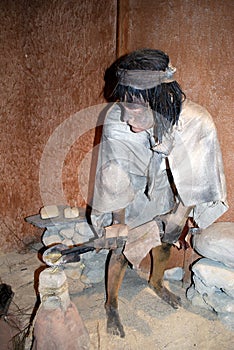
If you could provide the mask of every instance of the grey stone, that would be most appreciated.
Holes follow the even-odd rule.
[[[217,313],[234,313],[234,298],[232,298],[223,292],[221,291],[208,295],[204,294],[203,297],[206,303],[210,305]]]
[[[74,234],[73,238],[74,244],[80,244],[84,243],[88,241],[88,238],[79,234],[80,233],[74,232]]]
[[[228,296],[234,297],[234,269],[229,268],[223,264],[206,258],[202,258],[197,262],[193,265],[192,270],[197,277],[208,287],[211,288],[215,287],[225,292]]]
[[[62,244],[66,245],[68,247],[72,247],[74,245],[73,240],[69,239],[63,239],[62,242]]]
[[[228,328],[233,331],[234,331],[234,313],[220,313],[219,312],[218,317],[223,324]]]
[[[66,310],[70,303],[70,299],[68,289],[68,285],[67,281],[66,276],[63,270],[59,269],[55,270],[53,268],[49,268],[44,270],[40,273],[39,280],[39,289],[40,297],[42,301],[44,308],[49,310],[59,308]]]
[[[234,269],[230,268],[219,262],[211,260],[206,258],[202,258],[192,266],[192,271],[194,272],[193,279],[193,284],[187,291],[187,298],[191,301],[193,305],[208,309],[216,312],[221,321],[230,328],[234,330]]]
[[[66,281],[66,276],[63,270],[59,269],[56,271],[55,271],[51,268],[47,268],[40,273],[39,280],[39,292],[40,292],[45,289],[49,288],[56,289],[60,288]]]
[[[59,235],[59,231],[56,226],[52,226],[54,227],[47,228],[44,232],[42,236],[42,241],[45,246],[49,246],[56,243],[61,243],[63,238]]]
[[[90,225],[86,222],[80,222],[75,225],[75,231],[81,235],[82,236],[86,237],[88,241],[88,239],[94,237],[94,234],[92,230]]]
[[[60,235],[63,237],[67,239],[73,239],[74,233],[75,232],[74,228],[70,227],[68,228],[64,228],[60,230]]]
[[[193,283],[194,281],[195,288],[199,293],[201,296],[206,295],[211,295],[215,293],[220,291],[220,289],[214,286],[206,286],[202,280],[196,275],[194,273],[193,279]]]
[[[92,238],[94,237],[94,234],[90,226],[87,222],[78,222],[80,223],[76,223],[73,238],[74,244],[81,244],[87,242]]]
[[[101,252],[96,253],[95,251],[84,254],[83,255],[82,261],[84,265],[84,269],[83,269],[81,277],[81,281],[86,284],[98,283],[104,280],[105,274],[105,267],[106,259],[108,252],[109,251],[103,250],[99,251]]]
[[[195,234],[193,237],[193,247],[199,254],[203,256],[222,263],[230,267],[234,268],[234,222],[219,222],[213,224],[206,229],[202,230],[200,234]]]
[[[64,271],[67,277],[72,279],[77,280],[80,278],[82,271],[84,267],[84,265],[82,261],[78,262],[70,263],[64,265]]]
[[[214,311],[210,305],[206,303],[201,294],[195,289],[194,285],[193,285],[187,290],[186,294],[187,298],[191,301],[192,305],[205,309],[212,311]]]
[[[176,268],[167,269],[164,273],[164,279],[167,280],[181,281],[182,280],[184,276],[184,272],[183,268],[179,267],[174,267]]]

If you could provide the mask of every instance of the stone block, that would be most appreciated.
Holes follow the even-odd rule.
[[[58,269],[55,274],[54,272],[53,274],[53,269],[51,268],[47,268],[40,273],[39,280],[39,292],[49,288],[56,289],[61,287],[66,281],[66,276],[63,270]]]
[[[176,268],[167,269],[164,273],[164,279],[167,280],[181,281],[183,279],[184,275],[184,269],[180,267],[174,267]]]
[[[215,293],[220,291],[220,289],[214,286],[206,286],[202,280],[196,275],[194,273],[193,278],[193,282],[195,286],[195,289],[202,295],[200,296],[207,295],[211,295]]]
[[[64,217],[67,218],[75,218],[79,217],[79,209],[76,207],[68,207],[64,209]]]
[[[212,307],[207,304],[200,293],[196,290],[194,285],[193,285],[187,290],[186,294],[187,298],[191,301],[192,305],[203,308],[208,310],[213,311]]]
[[[78,280],[80,278],[82,271],[84,267],[84,266],[83,262],[75,262],[73,263],[69,263],[65,265],[64,266],[64,270],[67,277],[73,279]]]
[[[74,234],[73,238],[74,244],[81,244],[87,242],[89,240],[88,237],[78,234],[80,233],[74,232]]]
[[[206,303],[210,305],[217,313],[223,313],[221,314],[228,313],[233,313],[234,315],[234,298],[232,298],[223,292],[221,291],[217,292],[216,292],[210,295],[203,295],[203,297]]]
[[[201,234],[195,234],[193,237],[193,248],[201,255],[208,258],[213,260],[218,261],[230,267],[234,268],[234,222],[219,222],[213,224],[206,229],[202,230]]]
[[[74,231],[75,233],[74,228],[64,228],[60,230],[60,235],[65,238],[68,239],[73,239],[74,233]]]
[[[84,284],[87,284],[98,283],[104,280],[105,274],[105,267],[106,259],[108,252],[108,251],[103,250],[97,253],[95,251],[84,254],[82,260],[84,264],[84,270],[82,271],[81,280]]]
[[[81,235],[82,236],[87,238],[87,240],[92,237],[94,237],[94,233],[93,230],[92,230],[90,225],[86,222],[78,222],[80,223],[76,223],[75,227],[75,231]]]
[[[58,308],[62,310],[66,310],[70,303],[70,299],[68,289],[68,285],[67,281],[66,276],[63,270],[57,269],[55,272],[53,268],[49,268],[44,270],[40,273],[39,280],[39,291],[42,304],[45,310],[54,310]]]
[[[64,239],[63,241],[62,239],[62,244],[66,245],[67,247],[71,247],[75,244],[74,243],[72,239]]]
[[[218,314],[218,317],[223,324],[228,328],[233,331],[234,331],[234,313],[222,313]]]
[[[59,230],[58,232],[57,228],[49,228],[51,229],[46,229],[42,236],[42,241],[45,246],[49,246],[56,243],[60,243],[62,242],[62,238],[59,234]]]
[[[205,258],[202,258],[197,262],[193,265],[192,270],[197,277],[208,287],[211,288],[215,287],[223,291],[228,295],[234,298],[234,269],[229,268],[222,263]]]
[[[42,219],[54,218],[59,216],[59,210],[57,206],[55,205],[47,205],[49,206],[42,207],[40,211],[40,215]]]

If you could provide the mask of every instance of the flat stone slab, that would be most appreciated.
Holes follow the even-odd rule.
[[[37,227],[42,228],[57,226],[66,226],[69,224],[77,223],[86,221],[85,214],[85,209],[83,208],[79,208],[79,216],[75,218],[68,218],[64,217],[64,210],[67,206],[58,206],[59,212],[59,216],[58,216],[54,218],[42,219],[40,215],[40,214],[33,215],[25,218],[25,221]]]
[[[194,264],[192,268],[193,274],[193,284],[187,291],[187,298],[191,301],[193,305],[215,311],[222,322],[227,325],[230,329],[234,330],[234,269],[227,266],[219,262],[205,258],[202,258]]]
[[[205,286],[211,288],[209,289],[217,291],[217,289],[224,292],[231,297],[234,298],[234,269],[228,268],[223,264],[206,258],[202,258],[197,262],[193,265],[192,270],[197,277],[205,284]]]

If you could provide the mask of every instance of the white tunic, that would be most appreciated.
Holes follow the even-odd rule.
[[[92,208],[92,220],[97,229],[103,227],[111,225],[112,221],[112,211],[126,207],[126,223],[131,229],[148,222],[159,215],[167,213],[173,208],[175,201],[168,179],[165,163],[165,156],[151,149],[150,135],[152,131],[148,130],[137,133],[133,133],[125,122],[121,121],[121,106],[116,102],[108,111],[104,122],[102,139],[99,151],[99,156],[96,173],[96,180]],[[174,145],[168,157],[170,167],[180,199],[185,206],[194,206],[193,214],[195,222],[202,228],[207,227],[222,215],[228,208],[226,201],[226,189],[221,154],[215,126],[211,117],[206,109],[190,101],[186,100],[183,104],[178,124],[173,127]],[[148,187],[152,188],[150,197],[147,192]]]

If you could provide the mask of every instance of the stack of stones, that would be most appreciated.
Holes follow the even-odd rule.
[[[213,224],[208,228],[193,236],[193,247],[203,258],[199,259],[192,267],[193,275],[193,283],[187,292],[187,298],[191,301],[193,305],[199,306],[216,312],[220,320],[231,329],[234,330],[234,233],[234,223],[230,222],[220,222]]]
[[[45,246],[49,246],[61,243],[69,247],[87,242],[94,237],[93,231],[90,225],[86,222],[85,218],[83,218],[77,222],[65,220],[55,224],[49,227],[47,227],[42,237],[42,241]],[[87,286],[103,281],[105,272],[105,263],[108,252],[107,250],[102,250],[98,252],[95,251],[86,253],[80,256],[81,259],[80,262],[71,263],[64,265],[64,270],[68,279],[79,280]],[[75,289],[75,283],[74,286]]]

